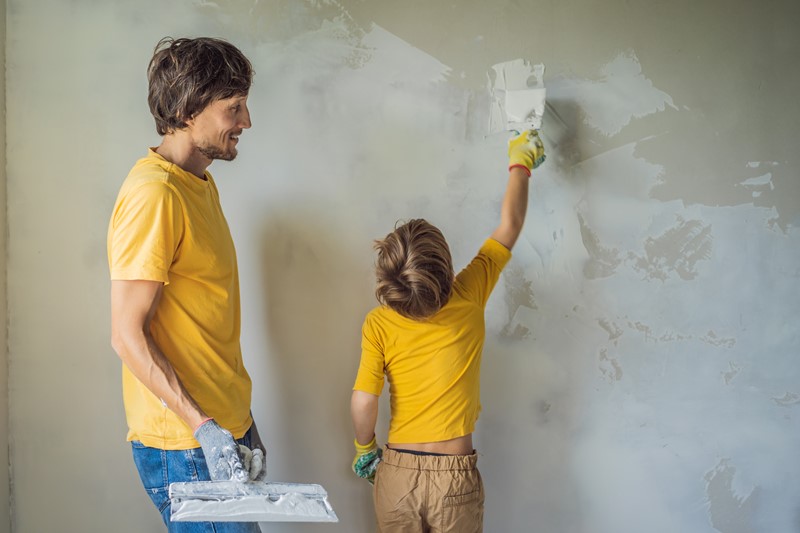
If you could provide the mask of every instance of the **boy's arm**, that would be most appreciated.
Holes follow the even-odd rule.
[[[375,436],[375,428],[377,420],[378,410],[378,403],[379,397],[373,394],[364,391],[354,390],[351,399],[351,415],[357,443],[364,445],[369,444]]]
[[[377,469],[382,457],[382,451],[377,445],[375,431],[378,409],[378,396],[364,391],[354,390],[351,399],[351,414],[356,437],[354,442],[355,450],[355,456],[352,463],[352,469],[356,475],[373,483]]]
[[[543,146],[536,131],[524,131],[518,136],[509,141],[509,178],[501,209],[501,220],[499,225],[490,236],[511,251],[521,232],[527,211],[530,171],[540,165],[545,159]]]

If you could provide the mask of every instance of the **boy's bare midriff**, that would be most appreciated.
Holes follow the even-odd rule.
[[[472,440],[472,434],[470,434],[444,441],[423,443],[405,443],[399,444],[389,443],[388,447],[392,449],[409,450],[414,451],[452,455],[471,455],[474,451]]]

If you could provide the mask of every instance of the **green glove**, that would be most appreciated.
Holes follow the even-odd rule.
[[[531,170],[536,168],[542,164],[545,159],[544,147],[537,130],[526,130],[510,140],[508,149],[509,161],[509,170],[515,167],[520,167],[525,169],[529,176]]]
[[[366,445],[359,444],[357,440],[354,440],[356,454],[352,464],[352,469],[356,475],[367,480],[373,485],[376,469],[382,458],[382,451],[377,445],[375,436],[373,439]]]

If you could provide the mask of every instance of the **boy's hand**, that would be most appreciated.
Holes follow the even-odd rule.
[[[536,130],[526,130],[510,140],[508,149],[509,161],[509,170],[515,167],[520,167],[525,169],[529,176],[531,170],[536,168],[542,164],[545,159],[544,146]]]
[[[365,445],[359,444],[357,440],[354,440],[356,454],[352,464],[353,471],[360,477],[374,484],[374,480],[376,469],[382,458],[382,451],[377,445],[375,436],[369,443]]]

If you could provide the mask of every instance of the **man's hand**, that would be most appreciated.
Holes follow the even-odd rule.
[[[248,480],[248,474],[243,465],[239,452],[239,447],[230,432],[221,427],[212,419],[208,419],[195,430],[194,436],[201,445],[206,461],[210,476],[212,481],[225,481],[229,480],[238,481],[244,481]]]
[[[262,450],[257,448],[251,450],[250,448],[240,444],[239,447],[239,453],[242,459],[244,469],[247,473],[249,481],[263,481],[266,476],[266,464]]]
[[[250,429],[250,442],[252,450],[252,455],[248,465],[246,462],[245,467],[248,472],[249,479],[253,481],[263,481],[266,477],[267,473],[266,454],[266,449],[261,439],[254,419]]]
[[[544,146],[536,130],[526,130],[510,140],[508,149],[509,161],[509,170],[515,167],[521,167],[525,169],[529,176],[531,170],[536,168],[543,163],[545,159]]]
[[[356,453],[352,466],[354,473],[374,485],[374,480],[376,469],[382,458],[382,451],[377,445],[375,436],[367,445],[361,445],[356,439],[354,442]]]

